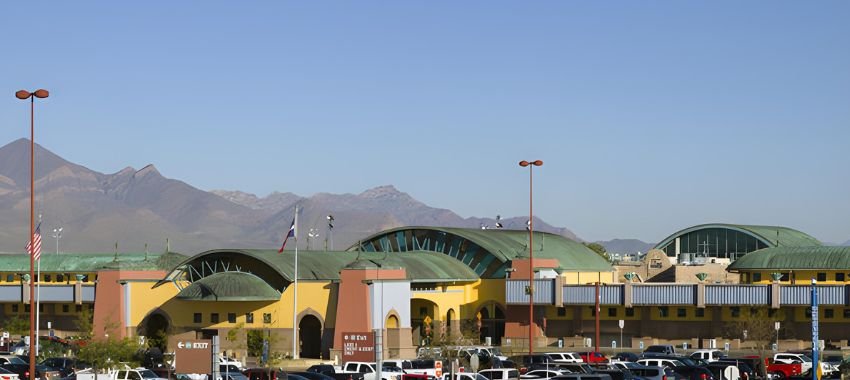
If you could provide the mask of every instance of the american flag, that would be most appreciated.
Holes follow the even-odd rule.
[[[41,223],[39,223],[36,228],[31,241],[28,241],[26,245],[26,252],[32,255],[34,260],[40,260],[42,240],[40,231],[40,227]],[[31,248],[31,244],[34,242],[35,249],[33,251]]]

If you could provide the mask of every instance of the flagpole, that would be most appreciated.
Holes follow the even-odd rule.
[[[297,302],[298,280],[298,244],[297,240],[298,222],[298,205],[295,206],[294,229],[295,248],[294,271],[293,302],[293,322],[292,326],[293,330],[292,345],[292,355],[293,359],[298,359],[299,355],[297,348],[298,339],[297,338]]]
[[[37,280],[36,305],[36,314],[35,337],[35,341],[32,346],[35,347],[35,353],[36,357],[38,356],[40,347],[39,346],[39,339],[40,313],[40,278],[40,256],[37,262]]]

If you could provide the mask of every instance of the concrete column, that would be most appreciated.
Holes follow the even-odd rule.
[[[555,282],[554,287],[555,285],[554,294],[555,298],[554,302],[556,307],[560,307],[563,306],[563,277],[559,276],[555,278]]]
[[[22,284],[21,297],[22,303],[27,304],[29,304],[30,300],[30,280],[31,280],[28,274],[27,274],[22,277]]]
[[[779,309],[781,304],[780,295],[780,285],[778,281],[774,281],[770,286],[771,297],[770,304],[771,309]]]
[[[632,295],[633,285],[631,281],[629,281],[624,284],[623,292],[624,298],[624,305],[627,309],[632,307]]]
[[[696,306],[699,308],[705,308],[705,283],[701,282],[697,284],[697,289]]]

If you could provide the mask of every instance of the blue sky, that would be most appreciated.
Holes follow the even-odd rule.
[[[584,239],[636,238],[654,242],[683,227],[708,222],[786,225],[831,242],[850,240],[850,22],[850,3],[843,1],[795,2],[782,1],[452,2],[431,1],[379,2],[91,2],[24,2],[3,4],[0,16],[2,47],[0,86],[9,96],[0,103],[0,145],[28,135],[28,109],[12,95],[20,88],[48,88],[52,97],[38,104],[36,141],[68,160],[105,173],[152,163],[164,174],[205,190],[238,189],[263,196],[273,191],[310,195],[318,192],[353,193],[389,183],[432,206],[452,209],[465,217],[527,214],[528,172],[517,166],[519,159],[543,159],[544,166],[535,170],[535,214],[552,224],[568,227]]]

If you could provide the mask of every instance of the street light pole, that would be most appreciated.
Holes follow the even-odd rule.
[[[533,354],[533,337],[534,333],[533,328],[533,314],[534,292],[533,249],[533,166],[542,166],[543,162],[540,160],[531,161],[531,162],[523,160],[519,162],[520,167],[529,167],[529,221],[528,225],[529,235],[529,354]]]
[[[53,236],[56,240],[56,255],[60,254],[59,253],[59,240],[62,236],[63,227],[59,227],[53,229],[53,233],[52,238]]]
[[[35,326],[34,283],[35,279],[34,262],[35,243],[34,240],[34,99],[39,98],[43,99],[49,97],[49,92],[43,89],[39,89],[34,92],[23,90],[17,91],[15,95],[19,99],[24,100],[31,99],[31,126],[30,173],[30,220],[29,224],[30,254],[30,292],[29,296],[30,312],[30,326],[29,373],[35,374],[35,362],[36,360],[34,347],[36,347]]]

